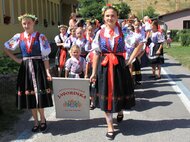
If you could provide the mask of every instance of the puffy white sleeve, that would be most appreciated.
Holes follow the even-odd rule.
[[[61,43],[61,41],[59,37],[59,35],[57,35],[56,37],[55,35],[54,41],[55,39],[55,43]]]
[[[51,48],[47,39],[45,36],[46,35],[40,34],[39,38],[40,44],[41,53],[43,61],[44,60],[49,60],[49,57],[48,56],[51,52]]]
[[[72,45],[71,40],[69,37],[65,40],[64,45],[64,47],[67,48],[71,48],[71,43]]]
[[[70,58],[66,61],[65,66],[65,70],[70,71],[72,63],[71,65],[71,58]]]
[[[92,50],[96,52],[96,53],[101,52],[99,40],[100,33],[100,29],[96,34],[96,35],[93,41],[92,40],[92,44],[91,47],[92,45]]]
[[[157,37],[158,35],[158,43],[162,43],[165,42],[165,37],[164,33],[158,32]]]
[[[20,38],[20,33],[19,33],[15,35],[10,39],[4,43],[5,48],[6,48],[13,51],[17,49],[16,48],[20,47],[19,46]]]

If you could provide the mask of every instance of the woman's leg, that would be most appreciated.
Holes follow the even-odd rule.
[[[108,128],[107,132],[114,132],[113,121],[113,115],[114,114],[110,113],[105,112],[105,115]]]
[[[44,110],[45,109],[42,108],[38,109],[38,110],[40,114],[41,123],[40,124],[40,129],[42,132],[46,130],[47,126],[45,117],[44,113]]]
[[[41,123],[45,123],[46,119],[45,120],[44,110],[45,109],[42,108],[38,109],[38,110],[40,114],[40,117]]]
[[[38,126],[38,120],[37,109],[32,109],[32,114],[34,121],[34,126]]]
[[[157,65],[158,71],[158,78],[162,77],[161,76],[161,66],[159,65]]]
[[[152,76],[156,76],[155,75],[156,66],[154,65],[152,65]]]

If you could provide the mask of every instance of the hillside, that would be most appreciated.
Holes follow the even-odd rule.
[[[165,14],[167,13],[176,11],[176,9],[179,10],[186,8],[190,8],[190,0],[107,0],[109,4],[110,3],[119,3],[123,1],[124,2],[125,2],[131,7],[132,13],[137,14],[138,12],[142,13],[142,10],[147,8],[148,6],[152,6],[156,11],[156,13],[161,14],[159,15]]]

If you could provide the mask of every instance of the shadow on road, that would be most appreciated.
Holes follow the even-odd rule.
[[[78,132],[92,128],[101,127],[105,127],[105,128],[107,127],[106,124],[105,118],[94,118],[96,119],[82,120],[68,120],[52,121],[48,122],[49,124],[49,128],[47,132],[45,133],[50,133],[54,136],[59,135],[65,135],[74,133]]]
[[[190,120],[188,119],[181,119],[163,120],[154,121],[144,120],[135,120],[131,119],[129,120],[124,121],[118,126],[120,133],[122,133],[124,135],[133,135],[138,136],[153,133],[166,131],[175,129],[180,128],[184,128],[182,129],[189,128],[190,128]]]

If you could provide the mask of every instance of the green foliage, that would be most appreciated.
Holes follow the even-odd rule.
[[[190,44],[190,33],[182,33],[180,34],[181,40],[181,45],[184,46],[189,46]]]
[[[79,14],[83,17],[81,18],[88,19],[99,19],[97,20],[102,21],[102,8],[105,4],[105,1],[103,0],[78,0],[79,4]]]
[[[128,18],[128,14],[131,12],[130,6],[126,5],[128,4],[123,2],[121,3],[113,5],[116,6],[119,12],[119,18],[122,19],[127,19]]]
[[[81,18],[88,19],[98,19],[101,23],[102,19],[102,10],[103,6],[107,5],[106,4],[104,0],[79,0],[79,14],[83,17]],[[127,19],[128,17],[128,15],[131,11],[130,7],[126,4],[128,3],[121,2],[123,3],[115,4],[113,5],[118,9],[119,13],[119,18],[122,19]]]
[[[171,30],[171,34],[170,34],[172,41],[177,42],[179,41],[179,36],[180,38],[179,34],[179,30]]]
[[[147,9],[143,10],[143,14],[142,15],[142,11],[140,11],[137,13],[137,17],[140,19],[143,19],[143,16],[149,16],[151,18],[155,18],[159,16],[159,14],[155,13],[155,9],[151,6],[148,6]]]
[[[18,64],[12,60],[8,57],[3,55],[2,51],[1,53],[0,51],[0,65],[1,63],[0,70],[0,74],[13,74],[17,73],[19,68],[19,64]]]

